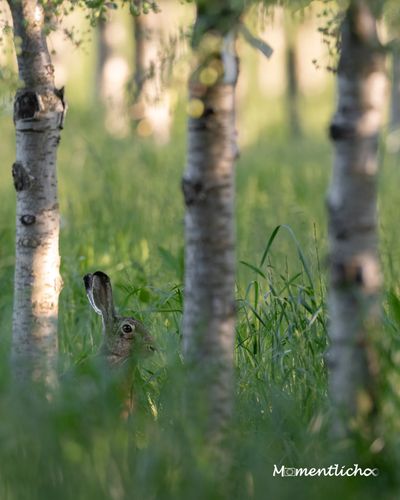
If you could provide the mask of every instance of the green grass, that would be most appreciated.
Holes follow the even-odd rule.
[[[400,348],[399,256],[400,234],[397,219],[397,192],[400,174],[395,159],[386,157],[380,188],[381,246],[386,283],[384,325],[378,340],[382,369],[383,452],[374,455],[365,450],[365,442],[339,447],[329,445],[329,407],[326,395],[327,378],[323,358],[327,345],[326,274],[326,223],[324,205],[332,154],[324,130],[329,114],[328,99],[319,96],[301,103],[307,114],[305,137],[294,141],[286,135],[282,114],[274,113],[255,141],[244,148],[237,166],[237,271],[236,412],[230,435],[233,471],[227,478],[215,469],[204,445],[180,411],[184,372],[180,348],[183,284],[183,202],[179,186],[185,160],[184,113],[178,112],[171,144],[162,148],[134,137],[121,140],[112,139],[101,129],[99,116],[88,111],[70,111],[59,152],[60,197],[62,218],[61,247],[64,287],[60,299],[61,387],[49,402],[39,394],[11,394],[9,383],[8,357],[11,327],[15,197],[12,186],[10,168],[14,158],[11,116],[1,116],[1,176],[2,218],[0,224],[0,317],[1,335],[0,402],[0,499],[137,499],[292,498],[374,498],[395,498],[396,468],[399,463],[399,423],[398,364]],[[159,353],[144,362],[135,375],[139,410],[127,422],[120,419],[116,381],[107,379],[97,365],[96,353],[101,341],[99,318],[91,311],[84,293],[82,275],[99,268],[111,275],[121,311],[135,314],[148,326],[158,343]],[[382,471],[379,479],[273,479],[273,465],[325,467],[335,463],[378,464]]]

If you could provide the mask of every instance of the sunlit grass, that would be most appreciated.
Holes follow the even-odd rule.
[[[2,219],[0,225],[0,312],[2,347],[0,377],[0,499],[101,498],[289,498],[295,493],[300,498],[338,498],[371,498],[391,488],[398,440],[397,414],[399,410],[396,365],[399,355],[400,308],[397,304],[400,236],[397,223],[397,187],[400,175],[395,160],[387,159],[381,181],[380,201],[382,253],[387,289],[392,291],[380,343],[383,376],[389,380],[382,393],[386,462],[381,454],[376,459],[384,471],[378,482],[335,480],[333,497],[326,480],[291,482],[272,478],[272,464],[321,466],[339,461],[364,460],[362,452],[355,456],[327,448],[327,428],[329,424],[324,357],[327,345],[326,280],[326,224],[324,198],[329,178],[331,153],[325,132],[328,108],[318,117],[318,98],[311,109],[304,137],[293,141],[280,129],[284,115],[261,129],[255,141],[243,147],[237,170],[237,262],[236,413],[231,435],[233,466],[230,478],[219,478],[189,423],[182,414],[181,393],[184,374],[180,347],[183,300],[183,202],[179,186],[185,160],[184,105],[178,113],[170,146],[159,147],[133,136],[122,140],[111,139],[103,130],[99,113],[70,111],[59,152],[59,178],[62,221],[61,247],[64,287],[60,299],[60,389],[49,402],[39,396],[12,395],[8,389],[8,356],[11,322],[15,200],[10,173],[14,151],[11,117],[2,116],[1,175]],[[134,377],[139,409],[128,421],[122,421],[114,384],[99,367],[97,353],[101,340],[101,324],[85,298],[82,275],[101,268],[112,277],[118,302],[125,313],[135,314],[151,329],[160,351],[141,365]]]

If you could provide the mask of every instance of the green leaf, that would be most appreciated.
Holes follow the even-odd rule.
[[[240,263],[244,265],[252,270],[258,274],[265,279],[266,279],[266,277],[262,270],[255,266],[251,264],[241,260]]]
[[[388,293],[388,300],[390,312],[397,326],[400,327],[400,300],[393,290],[392,288]]]
[[[148,289],[143,287],[143,288],[140,289],[139,294],[138,296],[141,302],[147,303],[150,301],[151,295]]]
[[[282,225],[278,225],[273,231],[268,241],[260,263],[260,267],[262,267],[267,257],[271,247],[277,235],[281,228],[285,229],[288,232],[296,247],[297,253],[309,282],[311,287],[314,288],[312,276],[306,259],[299,243],[293,231],[290,226],[284,224]]]

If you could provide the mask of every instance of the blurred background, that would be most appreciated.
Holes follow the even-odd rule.
[[[63,224],[64,266],[68,258],[77,259],[72,230],[83,230],[89,239],[82,241],[84,248],[93,245],[93,260],[78,265],[104,265],[104,253],[110,257],[109,266],[120,264],[123,247],[129,246],[130,259],[146,256],[154,270],[157,266],[159,245],[175,255],[182,248],[182,226],[183,204],[180,193],[180,179],[185,163],[186,118],[191,111],[187,104],[187,80],[190,73],[191,57],[189,42],[194,15],[194,5],[167,0],[160,3],[161,13],[132,18],[127,9],[109,9],[106,21],[92,27],[86,14],[77,10],[62,18],[61,28],[49,35],[57,87],[64,86],[69,107],[59,153],[59,183]],[[328,70],[336,64],[322,33],[335,11],[327,9],[325,1],[311,8],[292,13],[279,8],[267,9],[257,6],[251,9],[245,21],[248,30],[271,46],[274,52],[270,58],[249,44],[245,36],[239,35],[240,74],[237,93],[237,129],[241,155],[237,168],[238,199],[237,203],[239,259],[258,260],[272,229],[280,223],[289,223],[307,242],[316,229],[324,235],[324,194],[330,166],[330,150],[326,132],[334,104],[334,75]],[[1,91],[1,167],[5,181],[0,188],[6,210],[3,231],[12,235],[14,198],[10,175],[14,154],[12,103],[17,81],[10,29],[5,29],[2,38],[1,69],[3,77]],[[3,258],[12,265],[13,245],[9,240],[8,257]],[[2,9],[3,26],[7,18],[7,10]]]

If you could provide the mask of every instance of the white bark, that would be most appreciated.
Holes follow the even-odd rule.
[[[234,163],[237,153],[235,123],[235,90],[238,73],[238,67],[234,44],[236,38],[231,32],[222,43],[220,52],[207,57],[193,75],[189,85],[190,103],[196,104],[188,125],[188,151],[186,171],[183,178],[183,188],[186,206],[185,227],[186,241],[184,314],[183,321],[183,344],[185,359],[191,371],[189,404],[194,413],[203,415],[206,420],[206,434],[217,443],[223,436],[223,432],[230,419],[233,400],[233,360],[235,325],[235,304],[234,300],[235,270],[234,189]],[[220,73],[214,83],[202,84],[209,68],[217,68]]]
[[[9,1],[14,25],[14,36],[21,40],[21,50],[17,52],[19,75],[23,85],[16,94],[14,108],[14,117],[16,132],[16,161],[13,166],[14,183],[17,194],[16,223],[16,253],[14,295],[12,353],[13,372],[18,379],[39,379],[50,383],[54,381],[57,355],[57,333],[58,299],[61,286],[59,271],[60,260],[58,248],[59,220],[56,167],[56,154],[65,111],[63,92],[55,89],[53,70],[43,30],[44,14],[40,2],[33,0]]]
[[[335,149],[333,172],[328,197],[331,284],[329,298],[330,326],[329,332],[331,343],[328,355],[328,365],[330,369],[330,394],[336,411],[344,417],[362,421],[373,414],[375,408],[374,387],[376,368],[369,345],[371,332],[379,327],[379,292],[381,284],[381,275],[378,254],[377,219],[377,204],[378,140],[385,100],[385,58],[377,36],[375,19],[365,0],[353,0],[348,10],[342,28],[341,53],[338,72],[338,103],[330,131]],[[348,429],[349,422],[338,417],[334,431],[338,435],[343,435]]]

